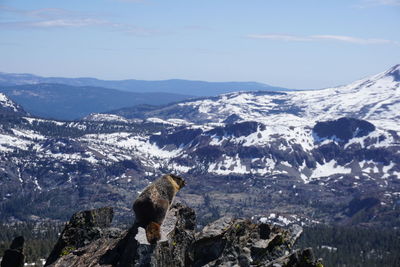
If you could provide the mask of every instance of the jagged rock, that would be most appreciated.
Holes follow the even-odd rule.
[[[162,231],[162,239],[155,245],[147,244],[142,228],[138,229],[135,225],[119,235],[110,236],[105,235],[93,240],[88,244],[74,250],[70,253],[57,259],[51,266],[58,267],[108,266],[123,267],[137,267],[158,266],[167,267],[194,266],[276,266],[299,267],[313,267],[322,266],[315,260],[311,249],[292,251],[292,247],[302,230],[300,226],[294,226],[290,229],[286,230],[273,225],[253,223],[249,220],[224,217],[208,225],[201,231],[196,234],[196,215],[192,209],[179,203],[173,205],[169,211],[161,227]]]
[[[24,263],[25,257],[23,253],[24,239],[22,236],[17,236],[19,237],[14,238],[10,246],[10,249],[6,250],[2,259],[1,266],[2,267],[23,267]]]
[[[46,262],[45,266],[48,266],[61,257],[69,254],[77,249],[88,245],[100,238],[106,236],[108,237],[118,235],[119,231],[115,229],[107,229],[111,224],[113,216],[113,209],[110,207],[105,207],[97,209],[75,213],[65,227]]]

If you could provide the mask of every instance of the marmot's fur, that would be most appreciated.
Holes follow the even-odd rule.
[[[176,194],[181,188],[185,186],[185,182],[183,178],[172,174],[167,174],[158,179],[148,186],[139,196],[133,204],[133,209],[136,216],[136,220],[135,224],[140,227],[143,227],[146,231],[146,236],[149,243],[154,244],[161,239],[160,227],[173,200]]]

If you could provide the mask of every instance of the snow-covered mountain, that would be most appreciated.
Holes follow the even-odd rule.
[[[351,216],[346,210],[350,202],[363,203],[364,198],[374,198],[375,207],[382,215],[397,210],[400,194],[400,165],[399,108],[399,65],[386,72],[342,87],[300,92],[240,92],[178,103],[160,108],[135,108],[132,114],[126,109],[122,112],[125,117],[105,114],[93,114],[81,121],[55,121],[14,114],[13,120],[2,116],[0,132],[0,207],[0,213],[10,217],[10,210],[26,208],[29,214],[42,216],[50,198],[67,211],[73,209],[75,202],[90,205],[106,202],[126,203],[132,200],[132,192],[141,191],[152,179],[165,172],[178,173],[188,178],[188,188],[181,195],[184,200],[202,207],[206,194],[212,194],[216,205],[226,208],[226,212],[234,213],[239,211],[228,207],[255,202],[243,211],[250,215],[276,209],[279,203],[279,211],[293,212],[293,208],[305,216],[315,216],[318,220],[343,221],[368,207],[359,204]],[[15,207],[23,199],[34,203],[25,207]],[[374,214],[375,221],[383,222],[384,218]],[[360,217],[365,223],[373,217]],[[215,211],[215,206],[209,206],[209,210]],[[11,103],[5,98],[2,103]]]
[[[227,94],[217,97],[183,102],[156,110],[148,111],[145,115],[164,119],[179,118],[198,124],[214,122],[221,123],[232,115],[236,121],[244,121],[249,120],[262,122],[268,125],[305,126],[320,121],[336,119],[344,116],[367,120],[382,128],[400,130],[400,65],[396,65],[387,71],[355,82],[348,85],[320,90],[281,92],[240,92]],[[136,117],[134,112],[127,117]]]

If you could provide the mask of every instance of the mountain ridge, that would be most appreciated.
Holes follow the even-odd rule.
[[[152,103],[156,105],[164,104],[190,98],[193,96],[167,93],[138,93],[123,91],[115,89],[87,86],[80,87],[58,84],[28,84],[26,85],[21,85],[4,87],[0,88],[0,92],[3,92],[16,102],[23,106],[30,113],[40,117],[59,119],[78,119],[96,112],[104,112],[109,110],[137,104],[145,104]]]
[[[158,80],[153,81],[129,79],[127,80],[103,80],[95,78],[74,78],[52,77],[43,77],[30,74],[17,74],[0,72],[0,84],[5,86],[31,84],[44,83],[56,83],[74,86],[89,86],[102,87],[140,93],[153,92],[164,92],[188,95],[203,96],[214,96],[219,94],[242,90],[258,90],[281,91],[288,91],[292,89],[282,88],[284,87],[273,86],[257,82],[214,82],[191,80],[178,79]]]
[[[184,118],[193,123],[221,123],[228,117],[234,114],[244,120],[256,120],[269,123],[273,121],[277,124],[287,124],[288,120],[296,125],[304,125],[321,121],[333,119],[343,116],[369,120],[378,126],[395,130],[400,130],[400,81],[397,81],[397,76],[400,72],[400,66],[397,65],[384,72],[353,82],[348,85],[318,90],[309,90],[285,92],[268,92],[264,91],[252,92],[237,92],[225,94],[212,98],[196,99],[183,101],[177,104],[150,110],[139,116],[156,117],[166,120],[176,118],[180,119]],[[113,111],[112,113],[134,119],[136,110],[129,115],[129,108],[124,108],[123,112]]]
[[[167,105],[158,110],[148,106],[141,118],[127,119],[115,116],[93,114],[82,121],[58,121],[17,114],[0,117],[0,218],[7,221],[37,219],[64,219],[72,214],[77,205],[84,209],[101,205],[105,202],[121,207],[115,212],[122,218],[130,206],[132,198],[162,173],[178,173],[188,178],[188,186],[180,194],[180,199],[192,205],[206,222],[221,215],[275,217],[284,223],[297,221],[305,225],[320,222],[333,224],[393,227],[398,223],[400,182],[400,138],[398,131],[390,130],[397,127],[397,84],[392,77],[385,76],[383,84],[381,79],[371,79],[345,87],[341,97],[337,88],[316,92],[242,92]],[[355,103],[342,101],[353,94],[360,96]],[[375,120],[364,119],[370,113]],[[385,124],[375,123],[385,118]],[[368,94],[359,95],[360,89]],[[386,105],[376,105],[387,100]],[[307,103],[319,103],[310,107]],[[350,117],[353,113],[360,117]]]

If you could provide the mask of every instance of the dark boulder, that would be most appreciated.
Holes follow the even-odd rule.
[[[113,216],[113,210],[110,206],[97,209],[79,212],[75,213],[65,227],[47,260],[45,266],[47,266],[51,264],[61,257],[69,254],[76,249],[83,247],[102,237],[114,234],[111,229],[107,229],[111,224]]]
[[[23,267],[24,265],[25,257],[23,253],[24,240],[25,239],[21,236],[14,238],[10,246],[10,249],[6,250],[4,253],[1,264],[1,267]]]

